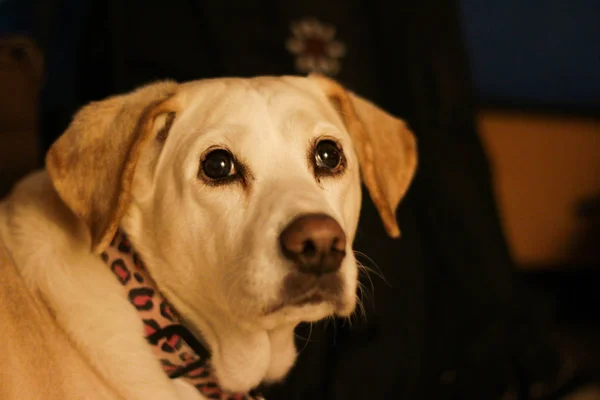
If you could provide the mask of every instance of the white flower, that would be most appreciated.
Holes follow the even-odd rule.
[[[339,71],[341,67],[340,60],[345,54],[345,45],[339,41],[335,40],[336,29],[332,25],[320,22],[315,18],[310,17],[293,22],[290,27],[293,36],[286,41],[286,49],[295,56],[295,64],[296,68],[299,72],[306,73],[316,72],[332,76],[336,75]]]

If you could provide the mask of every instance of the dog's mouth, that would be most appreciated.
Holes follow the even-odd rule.
[[[275,313],[287,307],[300,307],[325,303],[331,303],[336,308],[340,308],[342,303],[343,289],[343,282],[341,277],[338,273],[319,276],[321,277],[297,273],[292,273],[284,279],[284,284],[280,294],[281,299],[266,309],[265,314],[267,315]]]
[[[268,315],[273,314],[281,310],[286,307],[300,307],[310,305],[315,305],[326,302],[336,300],[332,298],[319,291],[314,292],[309,294],[295,299],[289,300],[282,300],[278,302],[267,308],[265,314]]]

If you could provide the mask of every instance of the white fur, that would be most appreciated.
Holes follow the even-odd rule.
[[[224,388],[244,392],[264,381],[282,380],[297,359],[292,330],[300,321],[315,321],[335,313],[348,316],[355,307],[357,268],[351,247],[356,229],[360,205],[359,167],[347,130],[316,84],[302,78],[264,78],[251,80],[211,80],[183,84],[175,99],[182,105],[164,145],[153,143],[144,150],[135,176],[132,202],[122,224],[160,288],[192,329],[201,334],[212,352],[216,375]],[[90,238],[84,226],[71,215],[54,192],[45,171],[28,178],[9,200],[10,210],[0,220],[0,232],[17,266],[32,291],[39,291],[55,313],[58,323],[111,388],[127,399],[177,399],[187,391],[169,381],[143,338],[140,318],[121,293],[122,289],[101,260],[90,253]],[[343,307],[337,309],[330,303],[286,308],[267,316],[264,311],[278,302],[283,279],[291,268],[279,253],[277,235],[297,215],[311,212],[327,213],[338,221],[347,235],[347,248],[341,271],[344,280]],[[248,190],[237,184],[215,187],[206,186],[197,177],[201,155],[212,145],[226,146],[253,171]],[[346,174],[317,182],[306,158],[312,141],[321,135],[337,139],[342,144],[348,163]]]

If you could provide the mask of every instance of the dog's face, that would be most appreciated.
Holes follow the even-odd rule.
[[[81,113],[110,113],[110,120],[94,121],[95,115],[76,118],[70,131],[85,129],[86,122],[103,128],[96,138],[66,133],[49,152],[47,166],[58,191],[69,206],[89,224],[95,248],[103,246],[119,224],[123,225],[148,263],[148,268],[164,293],[196,314],[208,309],[243,323],[270,329],[283,324],[317,320],[332,314],[348,316],[355,308],[357,269],[352,247],[358,221],[361,198],[361,173],[391,235],[398,235],[393,213],[412,176],[416,163],[414,138],[401,122],[324,78],[286,78],[221,79],[169,85],[116,98],[99,109],[88,108]],[[73,177],[85,154],[79,149],[88,147],[97,156],[108,148],[122,153],[114,157],[115,172],[92,180],[108,179],[107,187],[70,188],[86,176]],[[107,137],[112,129],[127,139]]]
[[[166,140],[153,142],[143,154],[133,192],[131,228],[144,234],[144,254],[165,261],[151,272],[164,290],[183,301],[191,308],[206,309],[206,303],[219,305],[220,311],[234,315],[236,320],[247,320],[271,326],[287,320],[315,320],[335,312],[346,316],[354,309],[357,271],[351,247],[357,223],[360,204],[360,186],[359,167],[351,139],[338,115],[319,97],[318,88],[277,79],[202,81],[183,85],[172,100],[180,103],[180,110],[174,118]]]

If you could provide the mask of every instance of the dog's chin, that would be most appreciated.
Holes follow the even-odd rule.
[[[264,307],[261,318],[271,324],[275,322],[287,324],[305,322],[314,322],[327,317],[335,315],[346,317],[352,313],[356,305],[355,292],[346,286],[342,274],[337,273],[319,276],[315,276],[299,273],[290,273],[284,278],[281,290],[277,298]]]
[[[282,324],[296,324],[302,322],[315,322],[331,316],[347,317],[351,315],[355,308],[356,304],[355,296],[337,296],[323,292],[315,291],[298,297],[290,299],[280,300],[271,304],[266,308],[260,320],[262,325],[267,329],[273,329]]]

